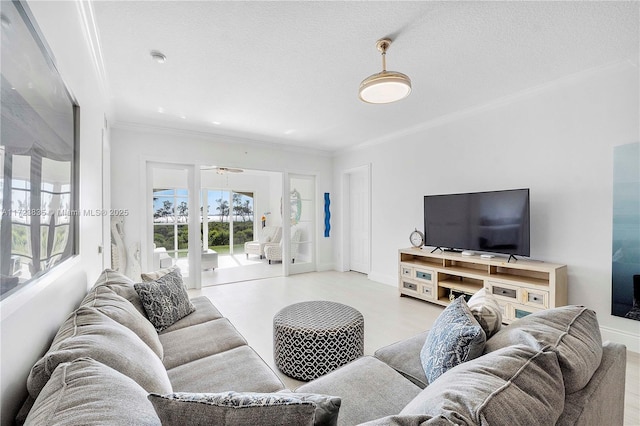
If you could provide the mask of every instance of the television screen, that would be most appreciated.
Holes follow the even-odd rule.
[[[498,191],[440,195],[428,195],[424,197],[424,211],[425,245],[455,250],[470,250],[515,255],[530,256],[529,188]]]

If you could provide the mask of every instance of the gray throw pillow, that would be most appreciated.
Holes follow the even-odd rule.
[[[134,287],[138,294],[141,300],[147,316],[158,332],[167,328],[182,318],[195,311],[195,307],[190,301],[183,282],[179,269],[175,269],[156,280],[142,283],[136,283]]]
[[[427,415],[447,420],[448,424],[467,425],[507,425],[512,426],[555,425],[564,409],[565,390],[562,375],[556,354],[547,348],[539,351],[523,344],[504,348],[459,365],[446,372],[426,388],[400,412],[401,416]]]
[[[143,282],[147,282],[154,281],[160,278],[177,269],[179,269],[179,267],[175,266],[171,266],[166,268],[161,269],[151,272],[143,273],[141,274],[141,278]]]
[[[187,424],[192,426],[203,425],[268,425],[275,424],[285,426],[311,425],[318,426],[336,426],[341,399],[337,397],[313,394],[283,392],[277,393],[240,393],[231,391],[222,393],[175,393],[164,395],[150,394],[149,398],[162,422],[163,426],[180,426]]]
[[[148,393],[129,377],[90,358],[79,358],[71,362],[59,364],[36,400],[25,421],[25,425],[46,425],[50,426],[67,425],[161,425],[160,421],[147,397]]]
[[[486,288],[482,288],[471,297],[467,303],[469,308],[473,315],[484,330],[487,339],[500,330],[502,321],[502,310],[495,296],[489,292]]]
[[[486,339],[484,331],[469,309],[463,295],[449,304],[436,320],[429,333],[420,353],[420,358],[427,380],[431,383],[448,370],[462,363],[482,355]]]

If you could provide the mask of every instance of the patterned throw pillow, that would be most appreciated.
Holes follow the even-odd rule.
[[[482,288],[471,297],[467,303],[469,308],[473,315],[484,330],[487,339],[500,330],[502,321],[502,312],[497,300],[486,288]]]
[[[140,298],[146,312],[147,316],[158,332],[167,328],[182,318],[195,311],[195,307],[190,301],[182,280],[180,269],[176,269],[154,281],[140,283],[136,283],[134,287]]]
[[[486,338],[484,331],[472,314],[462,296],[449,304],[436,320],[428,335],[420,354],[420,359],[429,383],[432,382],[445,372],[457,365],[482,355]]]
[[[341,402],[339,397],[315,394],[282,392],[274,393],[255,393],[251,392],[241,393],[230,391],[222,393],[189,393],[181,392],[164,395],[152,394],[148,396],[162,422],[162,426],[168,426],[189,424],[194,425],[266,425],[271,424],[292,425],[336,426]]]

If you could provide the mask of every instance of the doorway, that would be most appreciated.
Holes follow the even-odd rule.
[[[215,166],[200,166],[200,214],[202,226],[202,250],[216,253],[215,269],[203,263],[201,274],[202,286],[210,286],[279,276],[283,276],[283,266],[280,262],[270,264],[267,259],[257,253],[245,253],[245,243],[264,242],[263,226],[282,229],[282,217],[280,213],[280,204],[282,192],[282,172],[275,172]]]
[[[200,249],[202,245],[200,235],[200,218],[199,214],[193,214],[198,208],[199,197],[194,189],[199,186],[199,180],[193,165],[186,165],[163,163],[149,163],[147,171],[149,195],[146,202],[149,207],[148,212],[149,236],[147,240],[146,257],[147,261],[146,270],[155,270],[174,265],[179,267],[185,283],[189,288],[200,288]]]
[[[370,272],[371,241],[370,230],[371,219],[370,214],[370,167],[367,165],[345,171],[343,175],[343,202],[345,207],[344,218],[343,252],[344,254],[343,269],[367,274]]]

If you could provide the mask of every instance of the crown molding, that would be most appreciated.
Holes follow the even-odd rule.
[[[270,149],[283,152],[298,153],[329,158],[334,154],[330,151],[322,150],[296,145],[284,144],[266,140],[249,138],[227,134],[189,129],[185,129],[142,123],[114,120],[111,124],[111,128],[133,131],[162,134],[182,137],[187,136],[220,143],[227,143],[247,146],[265,149]]]
[[[76,5],[81,21],[86,43],[91,57],[91,61],[94,67],[99,85],[100,92],[107,103],[107,108],[111,111],[110,96],[110,90],[103,58],[99,34],[93,9],[93,4],[92,0],[77,0]]]
[[[441,116],[397,132],[389,133],[351,147],[335,151],[335,156],[345,153],[358,151],[373,146],[389,142],[448,124],[495,109],[507,106],[514,103],[560,87],[564,87],[579,81],[588,79],[597,74],[628,68],[638,68],[638,64],[630,60],[622,60],[587,69],[538,85],[492,100],[486,103],[474,106]]]

